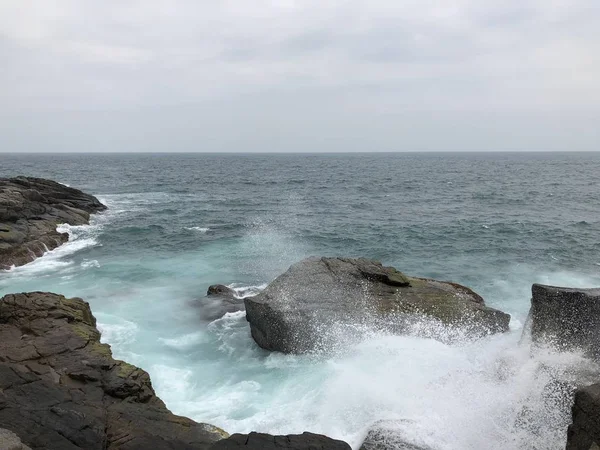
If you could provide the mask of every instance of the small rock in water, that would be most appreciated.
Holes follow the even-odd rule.
[[[235,298],[236,294],[235,290],[224,285],[220,284],[216,284],[210,286],[207,291],[207,296],[219,296],[229,298]]]
[[[231,313],[245,310],[244,309],[244,302],[243,298],[239,298],[235,290],[224,285],[220,284],[216,284],[209,287],[206,296],[198,301],[198,305],[201,311],[201,317],[203,321],[211,322],[222,317],[227,313]]]

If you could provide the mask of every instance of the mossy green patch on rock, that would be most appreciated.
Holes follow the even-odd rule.
[[[388,274],[389,284],[395,286],[405,287],[410,286],[411,283],[409,278],[401,272],[393,268],[389,268],[391,269]]]
[[[133,375],[135,372],[140,370],[139,368],[128,363],[123,361],[117,361],[116,365],[115,366],[115,373],[118,377],[123,378],[127,378]]]

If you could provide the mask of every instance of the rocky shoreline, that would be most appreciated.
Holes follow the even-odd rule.
[[[0,450],[38,449],[57,450],[166,449],[224,450],[242,447],[246,449],[351,449],[347,443],[311,433],[283,436],[256,433],[230,435],[220,428],[172,414],[155,394],[148,372],[112,357],[110,346],[100,342],[100,334],[88,302],[43,291],[8,295],[0,299]],[[510,315],[489,307],[477,293],[456,283],[413,277],[369,259],[313,257],[296,263],[258,294],[242,298],[225,285],[210,286],[206,299],[215,318],[227,312],[245,310],[252,338],[263,349],[288,353],[322,351],[339,340],[350,342],[363,326],[397,334],[421,334],[424,322],[431,338],[450,340],[457,335],[464,339],[476,339],[508,331]],[[58,224],[87,225],[90,215],[107,209],[95,197],[46,179],[20,177],[0,180],[0,270],[25,264],[67,241],[68,235],[55,231]],[[549,345],[560,351],[581,351],[594,361],[600,358],[600,289],[573,289],[534,285],[529,323],[525,331],[534,348]],[[555,383],[573,397],[572,422],[566,437],[566,450],[598,450],[600,446],[600,383],[592,384],[584,376],[576,386]],[[383,421],[372,424],[361,450],[426,450],[405,441],[403,436],[389,436],[390,423]]]
[[[53,293],[33,292],[7,295],[0,299],[0,448],[4,450],[3,442],[15,442],[13,449],[18,449],[15,436],[25,445],[33,449],[62,450],[104,450],[121,449],[192,450],[227,449],[239,446],[241,435],[234,435],[229,442],[227,433],[215,426],[195,422],[187,418],[172,414],[154,392],[149,375],[143,370],[125,362],[113,359],[110,346],[100,342],[100,334],[88,303],[78,298],[69,299]],[[350,449],[348,445],[319,435],[306,434],[293,437],[278,437],[260,435],[244,438],[244,447],[249,449],[270,448],[263,444],[270,440],[277,443],[276,448],[329,448]],[[212,445],[224,439],[218,446]]]
[[[15,178],[0,178],[0,270],[23,265],[32,261],[50,250],[54,249],[68,241],[68,234],[57,231],[57,225],[66,224],[75,226],[89,224],[90,214],[102,212],[107,208],[96,198],[81,191],[50,180],[31,177],[17,177]]]

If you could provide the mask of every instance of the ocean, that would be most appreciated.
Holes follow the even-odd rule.
[[[50,178],[97,196],[110,210],[94,217],[89,227],[61,227],[71,235],[70,242],[30,264],[0,273],[0,294],[39,290],[80,297],[88,301],[115,356],[148,370],[157,393],[173,412],[216,425],[230,432],[260,431],[285,434],[310,431],[344,439],[357,449],[370,425],[382,419],[396,420],[397,431],[415,444],[442,450],[551,450],[564,448],[570,413],[544,402],[552,381],[540,375],[540,366],[568,372],[585,363],[579,355],[542,351],[534,353],[521,339],[533,283],[580,287],[600,287],[600,153],[376,153],[356,154],[0,154],[0,176],[28,175]],[[474,342],[446,344],[431,339],[376,333],[344,350],[301,356],[268,353],[253,343],[243,311],[214,320],[204,298],[208,285],[222,283],[244,290],[257,291],[299,259],[314,255],[362,256],[377,259],[408,274],[458,282],[475,289],[490,305],[512,315],[511,332]]]

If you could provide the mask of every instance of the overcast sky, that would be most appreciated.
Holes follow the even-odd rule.
[[[370,151],[600,150],[600,0],[88,0],[0,0],[0,151],[209,151],[213,152]]]

